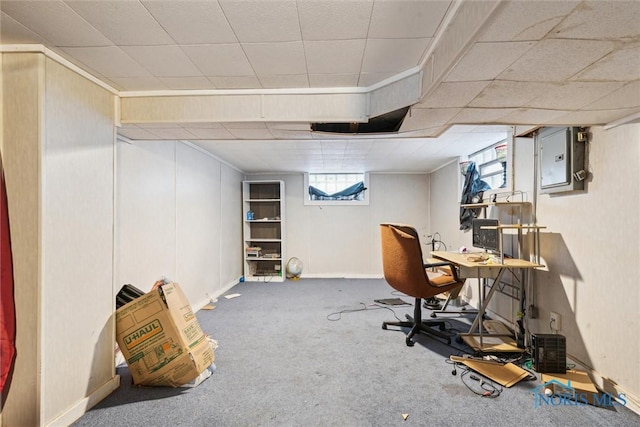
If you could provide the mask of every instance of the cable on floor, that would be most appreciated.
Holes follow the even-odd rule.
[[[336,321],[341,320],[342,314],[344,314],[371,310],[386,309],[392,312],[394,317],[399,321],[401,321],[396,314],[394,310],[389,307],[377,304],[370,304],[368,305],[364,303],[360,302],[361,308],[347,309],[332,313],[326,316],[327,320],[332,321]]]

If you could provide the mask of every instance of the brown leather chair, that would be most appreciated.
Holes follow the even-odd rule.
[[[445,328],[445,322],[441,320],[422,320],[421,315],[422,299],[426,299],[448,291],[458,292],[464,283],[464,279],[458,279],[456,268],[453,264],[446,262],[424,264],[421,247],[418,235],[414,227],[400,224],[385,223],[380,225],[382,252],[383,272],[385,280],[395,289],[407,295],[415,298],[414,309],[414,316],[406,315],[408,321],[390,322],[383,322],[382,328],[387,330],[387,326],[412,327],[406,338],[406,345],[413,346],[412,337],[417,333],[422,333],[441,338],[450,344],[450,336],[442,333]],[[452,274],[443,274],[430,279],[427,273],[427,269],[448,266],[448,269],[440,269],[445,271],[449,270]],[[433,329],[434,326],[438,326],[440,331]]]

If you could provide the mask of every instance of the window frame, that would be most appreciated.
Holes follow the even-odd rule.
[[[490,182],[484,179],[488,176],[493,176],[497,175],[502,176],[502,172],[484,174],[482,173],[483,169],[500,163],[498,159],[495,150],[496,147],[502,145],[507,145],[506,161],[506,178],[505,187],[493,187],[489,190],[485,191],[485,196],[488,195],[507,191],[511,191],[513,185],[511,169],[513,167],[512,162],[512,143],[509,137],[489,145],[486,147],[468,155],[467,158],[468,161],[475,161],[477,170],[480,174],[480,179],[488,183]],[[491,153],[489,160],[481,162],[474,159],[483,154],[484,153]]]
[[[304,172],[303,189],[303,199],[304,205],[314,206],[312,205],[333,206],[356,206],[369,205],[369,194],[370,190],[369,181],[369,173],[360,171],[352,171],[348,172]],[[308,188],[309,188],[309,176],[314,174],[327,174],[338,175],[361,174],[363,175],[363,179],[366,189],[363,193],[364,195],[363,200],[310,200]],[[347,186],[355,184],[355,181]]]

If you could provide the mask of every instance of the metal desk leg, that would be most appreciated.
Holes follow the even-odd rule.
[[[493,294],[496,290],[501,279],[506,269],[507,268],[501,268],[490,289],[488,294],[485,296],[483,296],[484,293],[483,278],[480,277],[480,271],[478,271],[479,295],[479,310],[477,315],[469,330],[469,334],[472,335],[477,328],[479,333],[480,341],[480,347],[482,348],[483,344],[482,337],[483,339],[482,326],[481,321],[482,321],[485,311],[491,299]]]

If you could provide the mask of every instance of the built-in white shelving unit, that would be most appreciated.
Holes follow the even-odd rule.
[[[284,254],[285,242],[285,222],[284,181],[243,181],[243,203],[244,225],[243,229],[244,251],[244,281],[284,281],[285,275],[285,258]]]

